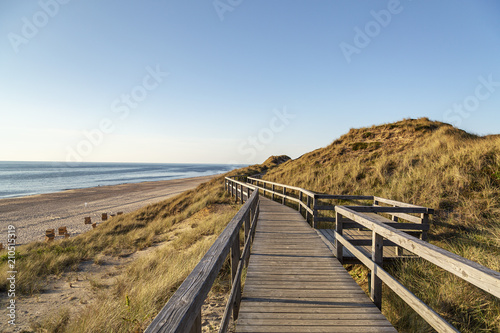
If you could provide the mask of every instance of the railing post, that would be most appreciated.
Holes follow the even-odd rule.
[[[286,197],[285,199],[286,193],[286,188],[287,187],[283,186],[283,193],[282,204],[285,205],[286,203]]]
[[[382,283],[381,279],[377,276],[377,266],[371,273],[371,287],[370,294],[371,298],[376,306],[381,310],[382,298]],[[383,236],[379,235],[374,231],[372,233],[372,259],[377,265],[381,266],[383,263]]]
[[[251,195],[251,191],[250,187],[247,187],[247,200],[249,200]]]
[[[316,208],[316,204],[317,200],[315,195],[313,198],[313,228],[317,229],[318,212],[318,210]]]
[[[250,228],[251,220],[251,210],[249,210],[248,214],[245,218],[244,225],[244,236],[245,242],[246,242]]]
[[[403,256],[404,252],[403,248],[399,246],[397,246],[396,249],[396,255],[399,256]],[[394,222],[398,222],[399,220],[398,216],[392,215],[392,219]],[[398,207],[395,205],[393,205],[393,207]]]
[[[336,212],[336,233],[340,235],[343,235],[343,223],[342,219],[343,219],[342,215],[340,213]],[[340,263],[343,263],[343,245],[337,240],[335,240],[336,252],[336,256]]]
[[[311,202],[311,198],[308,194],[307,196],[307,207],[310,208],[311,208],[310,206]],[[305,218],[308,223],[308,221],[309,212],[307,209],[305,213],[306,217]]]
[[[200,333],[202,332],[201,319],[201,308],[200,311],[198,315],[193,323],[193,324],[189,332],[192,333]]]
[[[241,202],[243,205],[244,201],[244,190],[243,185],[240,185],[240,188],[241,192],[240,190],[241,194],[240,192],[241,198]]]
[[[240,254],[239,237],[237,237],[231,246],[231,269],[232,285],[236,280],[236,275],[239,262],[240,258]],[[241,299],[241,282],[239,282],[236,289],[236,293],[234,302],[233,307],[233,320],[237,320],[239,312],[240,305]]]
[[[422,213],[421,216],[421,223],[424,225],[428,225],[429,223],[429,214],[427,213]],[[426,230],[422,230],[421,236],[420,238],[424,241],[428,241],[428,234]]]
[[[298,207],[298,211],[301,215],[302,208],[302,204],[301,206],[303,197],[302,191],[299,191],[299,202],[300,200]]]
[[[272,192],[271,197],[271,198],[274,202],[275,194],[274,196],[275,187],[274,189],[274,184],[272,184],[271,187]]]
[[[250,232],[251,225],[253,213],[252,215],[252,208],[250,208],[244,222],[244,243],[245,245],[249,237],[251,237]],[[241,258],[241,260],[245,260],[245,266],[248,267],[250,256],[249,254],[246,258]]]

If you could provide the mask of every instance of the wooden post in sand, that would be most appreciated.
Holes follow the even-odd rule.
[[[121,212],[117,212],[117,215],[122,215],[124,213],[120,211]]]
[[[65,235],[67,232],[67,227],[65,226],[63,227],[59,227],[58,230],[58,234],[61,235]]]
[[[4,249],[3,248],[3,244],[1,242],[0,244],[0,250]]]
[[[85,222],[83,223],[88,224],[92,224],[91,219],[91,217],[85,217],[84,219],[86,220],[84,220]]]
[[[92,223],[92,227],[94,230],[97,226],[97,223]]]
[[[102,221],[106,221],[108,218],[108,214],[106,213],[102,213]]]

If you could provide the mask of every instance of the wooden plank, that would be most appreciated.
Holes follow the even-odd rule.
[[[353,327],[348,325],[344,326],[313,326],[305,328],[300,326],[296,327],[289,325],[242,325],[237,327],[236,332],[240,332],[242,333],[247,332],[262,333],[260,332],[286,333],[299,332],[322,333],[352,333],[353,331]],[[389,332],[394,333],[398,332],[392,327],[386,326],[358,326],[354,331],[357,333],[382,333]]]
[[[394,206],[401,207],[405,207],[422,208],[426,208],[428,214],[434,214],[434,210],[430,208],[420,206],[407,203],[405,203],[393,200],[374,196],[373,199],[374,201],[379,202],[380,202]]]
[[[376,205],[374,206],[342,206],[347,208],[358,212],[367,213],[420,213],[427,213],[429,208],[423,207],[400,207],[384,206],[380,206]]]
[[[261,312],[245,312],[240,315],[240,320],[254,320],[259,319],[263,320],[268,319],[284,319],[307,320],[320,321],[325,319],[324,313],[310,313],[306,314],[290,312],[269,312],[267,311],[263,313]],[[346,311],[329,313],[328,320],[387,320],[380,312],[366,313],[353,313],[353,309],[351,308]],[[325,324],[322,321],[321,324]]]
[[[288,189],[292,190],[301,191],[305,194],[309,196],[314,197],[315,193],[312,192],[302,188],[291,186],[286,185],[260,179],[257,179],[252,177],[248,177],[248,179],[264,183],[266,184],[273,185],[281,187],[285,187]]]
[[[422,223],[422,219],[418,217],[411,215],[403,213],[388,213],[394,218],[401,218],[413,223],[420,224]],[[374,206],[377,207],[384,207],[382,206]]]
[[[376,306],[380,309],[382,308],[382,280],[378,277],[376,267],[372,272],[371,281],[370,296]],[[372,261],[376,264],[381,266],[383,262],[383,237],[379,235],[375,232],[373,232],[372,241],[373,239],[372,246]]]
[[[233,318],[238,318],[238,314],[240,306],[241,298],[241,292],[240,277],[236,278],[238,271],[238,267],[240,263],[240,252],[239,239],[237,238],[231,246],[231,272],[233,288],[235,291],[233,306]]]
[[[263,325],[298,326],[351,326],[353,330],[356,330],[358,326],[388,326],[385,317],[373,319],[360,319],[354,320],[338,318],[332,319],[322,317],[324,318],[305,319],[287,318],[283,319],[279,318],[258,318],[258,326]],[[243,318],[237,322],[240,325],[257,326],[254,318],[247,319]]]
[[[361,251],[367,256],[371,256],[371,240],[364,239],[359,241],[353,241],[353,239],[356,239],[369,237],[370,231],[347,230],[343,229],[344,237],[350,241],[351,243],[364,244],[370,243],[370,246],[366,245],[360,246],[357,248]],[[396,252],[397,249],[394,242],[384,240],[384,261],[391,260],[398,258],[416,258],[416,256],[408,251],[409,250],[405,250],[401,255]],[[317,230],[324,238],[324,242],[331,244],[332,248],[332,253],[336,254],[335,239],[335,230],[331,229],[321,229]],[[355,261],[351,261],[356,258],[351,252],[344,248],[343,251],[343,256],[345,260],[355,263]]]
[[[189,332],[192,333],[200,333],[202,332],[201,319],[201,313],[200,311],[196,317],[196,318],[192,324],[191,328]]]
[[[347,200],[373,200],[374,197],[372,196],[367,196],[347,195],[340,195],[320,194],[316,194],[316,198],[319,199],[328,199]]]

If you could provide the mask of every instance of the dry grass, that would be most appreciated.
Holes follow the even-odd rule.
[[[500,136],[479,137],[468,134],[449,125],[422,118],[417,120],[404,120],[396,123],[359,129],[353,129],[327,147],[312,152],[268,172],[264,179],[325,193],[336,194],[374,195],[430,207],[436,208],[430,232],[430,242],[500,272]],[[500,301],[425,262],[399,263],[391,268],[392,273],[427,303],[463,332],[500,332]],[[387,291],[384,312],[401,332],[425,332],[430,329],[414,312],[404,307],[399,299]]]

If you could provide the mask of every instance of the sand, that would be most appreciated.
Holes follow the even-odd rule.
[[[129,212],[194,188],[216,176],[208,176],[194,178],[99,187],[66,191],[48,194],[0,200],[0,221],[3,232],[7,235],[6,227],[11,224],[17,228],[17,244],[24,244],[31,241],[44,239],[46,229],[66,226],[73,236],[91,229],[90,225],[84,225],[84,216],[91,216],[93,221],[100,222],[102,213]],[[98,289],[108,288],[116,283],[116,279],[130,262],[138,259],[154,250],[155,246],[125,257],[102,257],[99,266],[92,261],[82,262],[77,271],[67,272],[45,278],[46,285],[41,293],[33,296],[16,296],[16,326],[7,325],[6,294],[0,295],[0,332],[32,332],[34,323],[57,318],[61,310],[70,309],[73,315],[79,311],[84,311],[85,307],[96,300]],[[203,332],[210,332],[218,326],[224,311],[227,294],[210,294],[204,305]]]
[[[194,188],[216,176],[205,176],[192,178],[119,185],[70,190],[54,193],[0,200],[0,226],[2,235],[0,242],[6,243],[8,225],[14,225],[16,229],[17,243],[19,245],[38,240],[44,240],[46,229],[56,229],[65,225],[69,233],[74,236],[90,230],[92,226],[84,224],[84,217],[90,216],[93,222],[101,223],[102,213],[130,212],[153,203],[161,201],[190,189]]]

